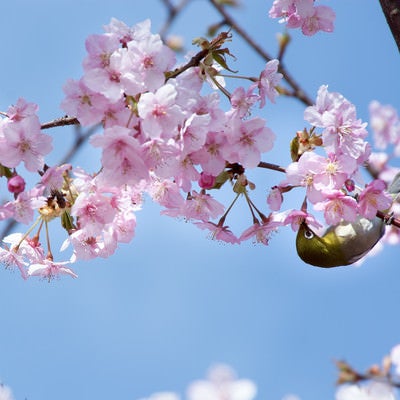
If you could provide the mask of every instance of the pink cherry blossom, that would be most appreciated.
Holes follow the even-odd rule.
[[[271,217],[260,223],[259,221],[256,222],[251,226],[244,231],[239,238],[239,242],[252,238],[255,243],[261,243],[265,245],[268,245],[271,236],[273,232],[277,231],[277,228],[283,224],[275,220]]]
[[[331,153],[325,160],[321,160],[320,169],[318,170],[313,178],[314,187],[318,190],[324,190],[339,189],[343,186],[345,182],[357,170],[357,163],[355,159],[344,154],[338,155]]]
[[[148,190],[153,200],[157,202],[166,208],[179,209],[183,207],[185,201],[180,192],[178,185],[174,182],[170,180],[164,180],[154,179],[151,184],[148,188]]]
[[[371,219],[375,217],[377,211],[383,211],[387,209],[391,206],[392,202],[392,197],[388,194],[383,191],[386,189],[386,184],[381,180],[377,179],[368,184],[361,192],[358,198],[359,208],[359,213],[365,217]]]
[[[290,224],[293,231],[297,231],[299,228],[300,224],[304,221],[308,224],[306,225],[312,226],[317,228],[321,228],[322,226],[315,218],[313,215],[301,210],[289,210],[291,211],[287,212],[282,224],[284,225],[288,225]]]
[[[374,137],[374,142],[377,149],[385,149],[389,145],[397,142],[400,135],[400,120],[396,110],[391,105],[382,105],[377,101],[372,101],[369,106],[370,120],[370,125],[373,131]]]
[[[317,96],[316,105],[307,107],[304,113],[304,118],[311,124],[317,127],[324,128],[322,135],[323,143],[327,153],[345,154],[356,159],[361,163],[364,161],[365,157],[363,157],[368,149],[363,139],[367,136],[366,123],[362,123],[356,116],[356,107],[346,99],[339,93],[329,93],[326,85],[319,88]]]
[[[257,95],[253,94],[253,90],[252,87],[256,87],[254,85],[246,91],[243,87],[239,87],[235,89],[231,95],[230,99],[232,107],[232,116],[236,116],[242,118],[249,115],[251,107],[261,98]]]
[[[115,35],[107,34],[95,34],[88,36],[85,43],[87,52],[87,56],[83,62],[83,66],[86,72],[90,70],[97,69],[104,69],[110,66],[110,59],[112,54],[119,48],[120,44],[118,39]]]
[[[177,93],[173,85],[167,84],[161,87],[154,93],[144,93],[141,97],[138,104],[138,112],[141,119],[142,117],[142,128],[143,132],[147,137],[154,138],[158,137],[171,138],[177,135],[177,126],[183,122],[183,117],[182,110],[175,104],[175,100]]]
[[[206,229],[210,231],[210,235],[211,239],[215,239],[224,242],[233,244],[240,243],[238,239],[230,230],[228,226],[221,224],[216,224],[212,222],[208,221],[209,222],[195,222],[194,224],[201,229],[205,230]]]
[[[63,89],[66,96],[61,104],[61,108],[69,115],[75,116],[83,126],[88,126],[96,124],[101,121],[105,111],[109,104],[109,100],[103,95],[88,88],[82,80],[76,81],[71,79],[66,82]]]
[[[86,71],[82,79],[85,86],[89,88],[91,91],[96,92],[104,96],[110,102],[115,102],[123,98],[124,92],[124,88],[121,82],[121,73],[120,69],[122,61],[120,53],[113,53],[110,59],[110,65],[106,68],[96,68]]]
[[[287,22],[287,28],[297,28],[301,27],[303,34],[310,36],[321,30],[327,32],[333,32],[333,23],[335,19],[335,13],[330,7],[324,6],[314,6],[314,0],[275,0],[272,7],[269,12],[269,16],[273,18],[282,18],[281,22]]]
[[[274,0],[272,7],[269,12],[269,16],[272,18],[280,18],[282,17],[287,18],[292,18],[295,14],[299,20],[313,13],[313,0]]]
[[[226,163],[225,158],[225,153],[227,148],[229,148],[228,143],[226,132],[222,131],[210,131],[207,136],[206,141],[203,147],[192,155],[193,162],[200,164],[205,173],[217,176],[225,167]]]
[[[19,193],[17,197],[14,201],[6,203],[5,206],[9,205],[8,206],[10,210],[11,208],[13,213],[13,218],[18,222],[26,224],[33,220],[35,211],[41,207],[45,204],[46,198],[42,196],[43,188],[36,187],[31,190]]]
[[[98,257],[103,247],[104,249],[104,244],[101,237],[96,237],[88,235],[87,233],[81,230],[77,230],[71,234],[66,241],[63,246],[65,249],[70,243],[74,247],[74,252],[71,258],[71,262],[75,262],[77,260],[89,260]]]
[[[20,121],[28,117],[35,116],[39,109],[38,105],[34,103],[28,102],[23,98],[19,98],[16,104],[9,107],[7,111],[7,115],[10,120],[16,122]]]
[[[191,195],[186,201],[182,211],[185,218],[189,220],[193,219],[198,220],[207,221],[210,219],[214,219],[220,216],[224,211],[224,206],[216,200],[210,195],[203,192],[197,193],[196,191],[192,191]]]
[[[11,269],[17,267],[19,270],[23,279],[27,279],[27,275],[26,268],[28,264],[24,256],[23,252],[15,249],[14,246],[18,244],[22,240],[23,235],[19,233],[7,236],[2,240],[6,244],[6,248],[0,247],[0,262],[6,266],[6,268]]]
[[[49,281],[61,275],[68,275],[74,278],[77,278],[77,276],[72,269],[64,266],[70,262],[55,262],[48,259],[44,259],[42,263],[31,264],[28,269],[28,276],[39,276]]]
[[[118,37],[119,41],[123,47],[126,47],[127,43],[133,40],[141,40],[147,38],[151,33],[151,21],[148,19],[138,23],[131,27],[129,27],[123,22],[115,18],[111,18],[111,22],[103,27],[106,32]]]
[[[116,210],[112,206],[110,202],[110,198],[100,193],[88,193],[82,192],[76,199],[71,210],[71,215],[77,218],[77,220],[82,228],[88,234],[93,236],[99,234],[104,229],[105,225],[113,221],[116,214]]]
[[[236,119],[232,121],[232,129],[231,133],[228,137],[228,141],[230,144],[230,148],[227,155],[227,160],[230,162],[238,162],[243,165],[244,168],[255,168],[261,160],[261,154],[272,149],[275,138],[275,134],[270,129],[265,126],[265,121],[260,118],[256,117],[251,119],[243,121]]]
[[[206,140],[207,134],[209,130],[210,115],[201,115],[193,114],[185,121],[180,133],[183,142],[183,146],[182,151],[185,153],[190,153],[198,150],[202,148]]]
[[[16,167],[23,161],[27,170],[33,172],[42,169],[44,162],[44,156],[52,150],[52,140],[50,136],[41,133],[41,127],[38,118],[35,116],[25,118],[18,122],[11,122],[7,123],[2,126],[2,136],[0,133],[0,162],[7,167]]]
[[[137,183],[142,179],[148,179],[148,170],[142,158],[142,151],[139,142],[133,137],[133,133],[130,129],[118,126],[106,128],[103,135],[96,135],[91,138],[90,143],[96,147],[100,147],[103,149],[101,158],[103,169],[103,178],[112,185],[129,184]]]
[[[316,188],[314,181],[316,174],[323,170],[326,161],[324,157],[318,155],[313,152],[306,152],[300,157],[299,161],[291,163],[286,169],[286,175],[287,179],[281,184],[284,185],[304,186],[307,191],[307,198],[313,203],[323,200],[323,196],[320,190]]]
[[[328,193],[324,193],[325,201],[315,204],[314,207],[317,210],[323,211],[325,220],[328,225],[335,225],[342,221],[342,220],[346,221],[351,222],[355,221],[357,214],[357,201],[352,197],[345,195],[341,190],[335,190]]]
[[[310,36],[314,35],[317,31],[333,32],[334,28],[334,21],[336,16],[334,11],[329,7],[321,5],[319,6],[315,6],[313,14],[304,18],[301,28],[304,35]]]
[[[266,96],[273,104],[275,101],[275,99],[279,92],[276,89],[282,79],[283,75],[277,71],[279,66],[279,60],[275,59],[268,62],[267,63],[264,70],[261,73],[258,82],[253,87],[258,87],[259,91],[260,99],[260,108],[265,107],[265,100]]]
[[[124,64],[130,67],[123,69],[123,75],[127,82],[127,90],[129,94],[136,94],[136,91],[130,92],[128,82],[133,81],[135,87],[139,82],[141,87],[141,91],[155,91],[163,85],[165,81],[165,77],[164,73],[172,68],[175,62],[175,56],[173,51],[161,41],[160,36],[151,34],[138,40],[133,40],[127,43],[128,52],[124,53],[127,58]],[[130,75],[129,72],[133,70],[135,74]]]

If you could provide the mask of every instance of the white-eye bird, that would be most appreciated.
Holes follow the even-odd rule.
[[[305,222],[302,222],[299,228],[296,239],[296,247],[299,257],[305,262],[311,265],[326,268],[349,265],[359,260],[369,252],[378,242],[384,234],[387,221],[381,218],[375,217],[372,221],[360,216],[353,222],[342,222],[337,225],[330,226],[322,236],[318,236]],[[400,174],[397,174],[392,183],[387,191],[393,195],[400,193]]]

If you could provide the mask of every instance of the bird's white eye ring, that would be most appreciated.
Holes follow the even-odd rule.
[[[307,239],[312,239],[314,237],[314,233],[311,230],[307,229],[304,232],[304,237]]]

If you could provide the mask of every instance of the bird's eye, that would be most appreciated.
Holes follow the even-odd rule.
[[[312,239],[314,237],[314,233],[310,230],[306,229],[304,232],[304,237],[307,239]]]

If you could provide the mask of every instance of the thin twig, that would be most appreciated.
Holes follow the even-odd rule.
[[[75,117],[64,116],[64,117],[59,118],[49,122],[42,124],[41,127],[42,130],[58,127],[72,125],[79,125],[79,120]]]
[[[284,173],[286,173],[286,169],[278,165],[266,162],[261,161],[258,165],[259,168],[263,168],[272,170]]]

